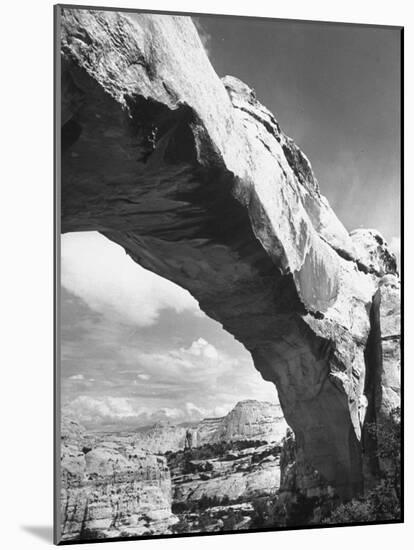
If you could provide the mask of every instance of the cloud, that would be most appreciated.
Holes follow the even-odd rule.
[[[128,429],[151,425],[160,421],[168,421],[174,424],[199,421],[207,417],[223,417],[239,400],[253,398],[276,401],[277,395],[272,385],[264,382],[249,360],[233,357],[213,345],[202,337],[197,337],[187,346],[173,347],[164,351],[144,352],[137,349],[121,349],[118,362],[128,367],[119,371],[116,364],[112,370],[94,371],[96,380],[92,385],[83,387],[83,395],[79,395],[79,391],[65,393],[66,398],[65,413],[75,417],[89,429]],[[69,380],[81,380],[77,374],[69,376]]]
[[[160,382],[176,382],[184,388],[201,387],[206,383],[210,387],[216,383],[218,377],[222,375],[237,364],[237,360],[220,351],[204,339],[200,337],[192,342],[188,347],[181,347],[161,352],[138,352],[131,357],[125,357],[125,361],[137,362],[145,372],[150,372],[153,378]]]
[[[84,395],[80,395],[63,407],[63,413],[76,418],[87,427],[106,426],[121,422],[128,425],[147,421],[148,415],[148,409],[136,405],[128,398],[107,396],[99,397],[95,397]]]
[[[232,404],[229,404],[229,403],[222,406],[218,406],[213,409],[212,414],[213,417],[222,417],[228,414],[232,408]]]
[[[208,343],[205,339],[199,338],[198,340],[194,341],[191,345],[187,350],[184,348],[180,348],[179,353],[184,354],[194,355],[196,357],[203,357],[207,359],[218,360],[219,356],[217,349],[212,345]]]
[[[151,380],[145,383],[145,394],[152,390],[154,394],[171,400],[190,415],[190,411],[196,412],[196,407],[202,415],[220,416],[239,400],[253,398],[273,401],[277,401],[277,394],[273,384],[264,381],[254,367],[248,354],[231,355],[213,345],[203,338],[199,337],[186,347],[173,348],[165,351],[143,352],[137,351],[128,360],[126,355],[123,361],[130,360],[139,364],[140,371],[151,374]]]
[[[80,352],[73,355],[73,360],[66,358],[62,366],[62,395],[66,412],[75,417],[89,429],[120,430],[150,425],[162,420],[176,423],[198,421],[206,417],[224,416],[239,400],[254,398],[266,401],[277,401],[277,395],[273,385],[264,381],[252,364],[251,358],[245,351],[235,352],[233,348],[228,352],[214,345],[205,338],[198,335],[185,346],[174,344],[174,338],[164,350],[157,344],[144,351],[143,346],[144,339],[128,339],[122,330],[119,338],[107,339],[112,333],[94,342],[94,330],[101,332],[101,323],[96,326],[92,323],[76,327],[82,338],[79,342]],[[89,350],[85,347],[92,343],[93,347]]]
[[[156,323],[162,310],[171,309],[179,313],[184,311],[199,312],[198,303],[187,291],[143,268],[131,260],[122,248],[96,232],[72,233],[63,235],[61,243],[62,273],[62,285],[68,290],[85,301],[89,307],[113,320],[118,319],[122,322],[143,327],[152,325]]]
[[[178,407],[163,407],[158,409],[142,406],[137,399],[108,396],[93,397],[86,395],[81,395],[66,404],[63,408],[63,414],[75,418],[88,429],[133,429],[145,426],[149,426],[161,421],[167,421],[173,424],[178,424],[185,421],[199,421],[208,416],[214,416],[215,410],[208,410],[198,407],[192,403],[185,403],[182,408]]]
[[[194,403],[188,402],[185,405],[185,410],[188,416],[195,419],[200,420],[201,420],[207,416],[209,416],[209,411],[203,408],[196,406]]]

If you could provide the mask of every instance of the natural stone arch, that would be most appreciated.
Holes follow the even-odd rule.
[[[364,353],[370,329],[370,305],[381,275],[396,272],[395,260],[375,232],[359,231],[350,237],[321,194],[307,158],[281,130],[273,115],[256,100],[254,91],[235,78],[219,79],[211,66],[190,18],[140,14],[133,20],[114,12],[63,10],[59,23],[61,32],[62,105],[61,210],[62,232],[96,230],[122,246],[134,261],[189,290],[205,313],[219,322],[251,352],[256,369],[276,385],[286,419],[295,432],[298,448],[299,487],[312,489],[312,476],[307,475],[316,469],[343,498],[350,497],[363,487],[361,427],[366,406]]]

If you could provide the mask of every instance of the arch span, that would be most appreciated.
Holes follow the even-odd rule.
[[[302,474],[297,483],[304,489],[312,489],[312,477],[305,473],[316,470],[346,499],[360,490],[363,484],[361,439],[366,371],[364,353],[370,328],[370,306],[381,275],[396,272],[395,260],[384,243],[376,245],[373,232],[351,238],[322,195],[308,159],[282,130],[273,115],[257,101],[254,91],[234,77],[217,78],[190,18],[141,14],[133,18],[112,12],[63,9],[59,23],[61,34],[62,99],[61,216],[62,231],[97,230],[119,244],[138,263],[189,290],[206,314],[218,321],[251,352],[257,370],[276,385],[287,421],[295,431]]]

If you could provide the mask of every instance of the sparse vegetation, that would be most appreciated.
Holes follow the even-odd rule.
[[[401,413],[399,407],[392,410],[389,416],[378,423],[369,425],[367,429],[376,440],[377,446],[376,456],[379,462],[379,482],[366,496],[354,499],[347,503],[340,505],[321,521],[326,524],[333,524],[386,521],[401,519]]]
[[[265,441],[255,440],[241,440],[239,441],[223,441],[216,443],[206,444],[202,446],[192,448],[191,451],[186,451],[182,450],[174,452],[170,451],[164,454],[167,457],[168,463],[174,465],[175,461],[181,461],[185,458],[189,460],[206,460],[220,456],[221,460],[226,460],[226,455],[230,453],[240,451],[249,448],[258,447],[267,443]],[[228,455],[227,460],[233,460],[234,457]]]
[[[226,494],[223,498],[215,497],[208,497],[207,495],[203,495],[199,500],[190,501],[190,500],[175,502],[172,505],[172,512],[175,514],[192,513],[201,512],[213,507],[222,506],[226,506],[230,505],[230,499]]]
[[[340,504],[337,498],[325,496],[309,498],[301,494],[296,495],[296,501],[290,501],[279,496],[272,499],[261,498],[253,501],[254,515],[252,519],[252,528],[269,528],[279,526],[293,526],[313,524],[341,524],[373,522],[399,520],[401,516],[401,433],[400,408],[391,411],[390,415],[378,423],[365,426],[376,442],[376,457],[379,463],[378,482],[374,488],[365,495],[353,499],[349,502]]]

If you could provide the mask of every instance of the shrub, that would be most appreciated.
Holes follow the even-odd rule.
[[[390,415],[377,424],[371,424],[367,426],[367,431],[375,438],[377,445],[376,455],[381,465],[381,469],[377,485],[366,496],[351,500],[349,503],[341,504],[330,513],[322,522],[330,524],[370,522],[380,521],[399,520],[401,516],[401,431],[400,407],[391,410]]]

